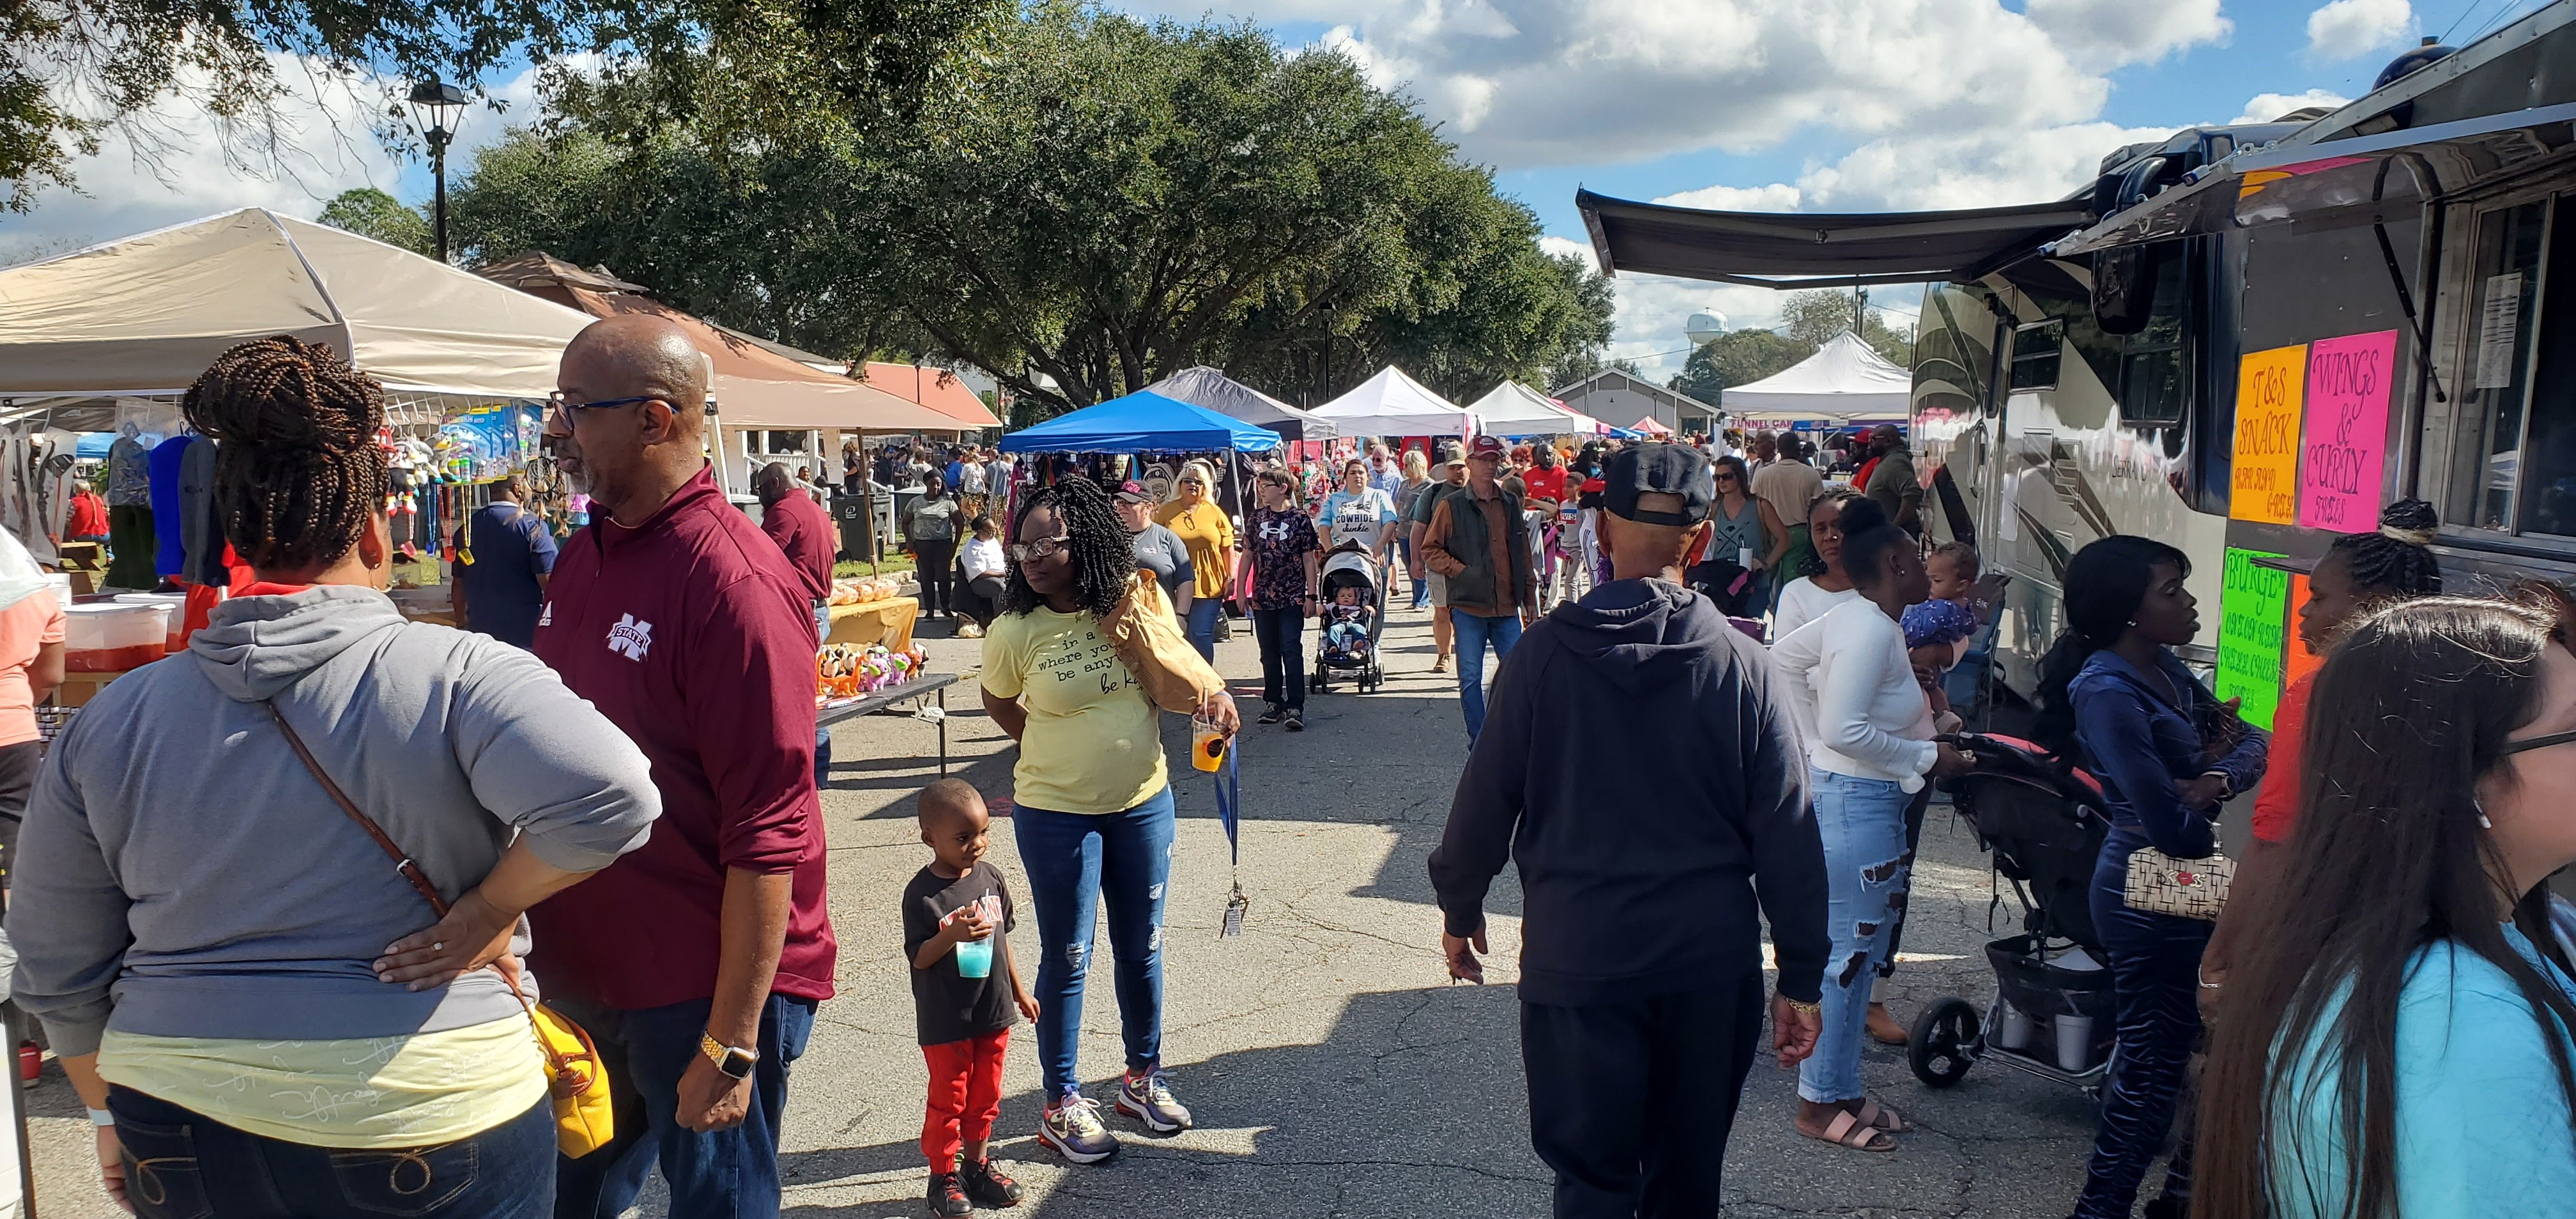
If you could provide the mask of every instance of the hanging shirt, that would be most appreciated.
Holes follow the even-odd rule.
[[[180,491],[181,466],[186,450],[201,441],[193,435],[183,434],[165,440],[149,452],[149,496],[154,519],[156,541],[155,576],[166,578],[178,576],[184,566],[186,551],[183,539],[183,523],[185,519]]]
[[[120,437],[110,446],[106,495],[108,506],[150,507],[151,502],[150,449],[134,437]]]

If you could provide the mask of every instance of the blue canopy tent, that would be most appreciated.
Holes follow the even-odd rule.
[[[1144,389],[1003,436],[998,447],[1016,453],[1070,453],[1201,452],[1233,449],[1252,453],[1274,450],[1282,440],[1276,432]]]
[[[76,442],[75,457],[82,460],[104,460],[108,456],[117,435],[111,432],[82,433]]]

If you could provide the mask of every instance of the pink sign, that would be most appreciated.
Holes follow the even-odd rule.
[[[2298,526],[2343,532],[2362,532],[2375,528],[2381,496],[2397,330],[2319,340],[2310,345],[2306,390],[2306,406],[2298,484]]]

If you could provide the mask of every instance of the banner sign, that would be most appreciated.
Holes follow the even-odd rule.
[[[2395,356],[2399,334],[2394,330],[2315,341],[2310,347],[2306,376],[2307,409],[2299,472],[2297,525],[2349,533],[2375,529],[2380,502]]]
[[[2299,454],[2304,381],[2307,368],[2307,346],[2302,344],[2245,354],[2240,361],[2230,512],[2232,519],[2274,524],[2292,524],[2296,515],[2296,472]]]
[[[2222,611],[2217,664],[2212,690],[2222,700],[2241,696],[2240,714],[2247,721],[2269,730],[2282,689],[2292,573],[2260,564],[2261,559],[2280,559],[2279,555],[2229,547],[2224,553]]]

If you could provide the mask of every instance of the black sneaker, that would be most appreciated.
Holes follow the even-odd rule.
[[[1268,706],[1256,722],[1266,725],[1279,724],[1288,712],[1282,707],[1274,704]]]
[[[926,1193],[926,1209],[928,1214],[938,1219],[960,1219],[973,1213],[973,1205],[961,1187],[959,1175],[947,1173],[931,1173]]]
[[[1301,710],[1291,710],[1286,713],[1285,720],[1285,727],[1288,732],[1302,732],[1305,726],[1303,722]]]
[[[1009,1208],[1021,1202],[1025,1192],[1022,1186],[1000,1170],[989,1160],[976,1163],[961,1163],[960,1179],[967,1197],[978,1207],[993,1208]]]

